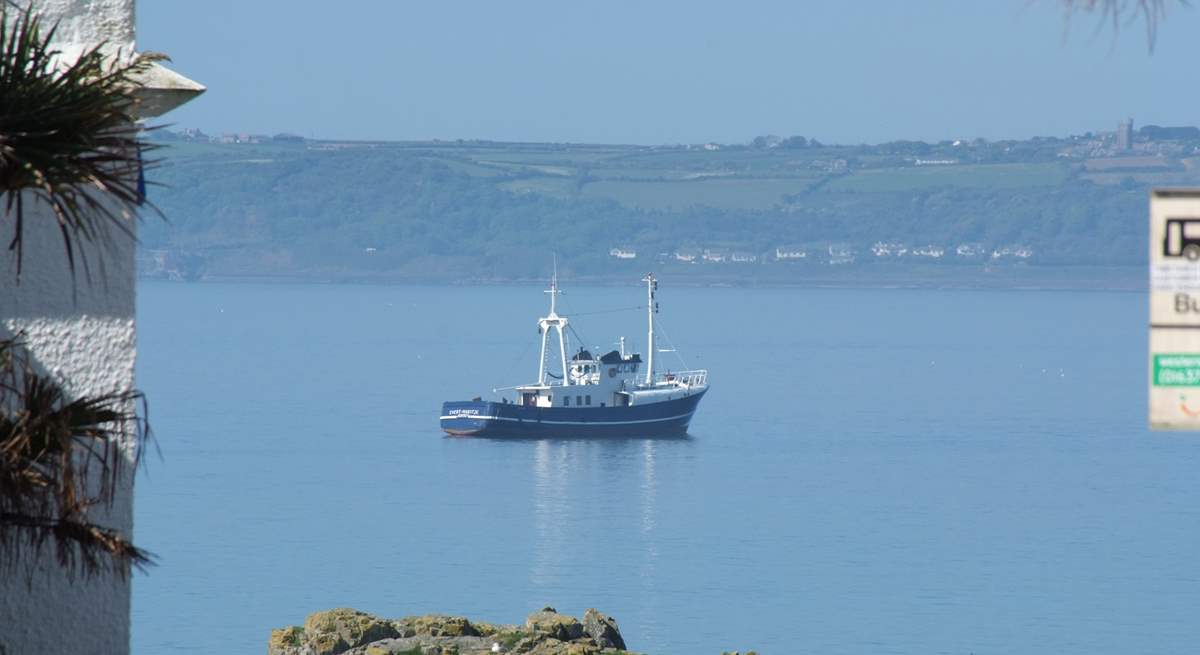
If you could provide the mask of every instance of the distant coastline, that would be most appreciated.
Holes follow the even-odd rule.
[[[755,276],[688,275],[658,271],[676,287],[705,288],[791,288],[997,290],[1099,291],[1143,292],[1147,287],[1147,272],[1144,266],[1085,267],[1081,266],[1033,266],[998,268],[988,270],[964,267],[944,270],[876,266],[841,272],[822,270],[787,276]],[[250,275],[208,275],[192,279],[170,280],[162,276],[141,275],[138,280],[147,282],[285,284],[356,284],[377,285],[516,286],[545,284],[545,277],[465,276],[459,277],[437,276],[418,277],[383,274],[369,275],[346,272],[338,274]],[[630,286],[638,284],[636,276],[615,274],[580,275],[569,278],[573,286]]]

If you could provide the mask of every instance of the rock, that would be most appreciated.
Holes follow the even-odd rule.
[[[480,621],[472,621],[471,624],[475,629],[479,635],[484,636],[513,633],[522,630],[521,626],[501,624],[496,624]]]
[[[341,608],[310,615],[305,621],[304,630],[306,639],[318,647],[314,649],[316,655],[332,655],[382,639],[396,637],[398,633],[392,622],[349,608]]]
[[[289,655],[293,653],[300,653],[300,648],[304,642],[304,628],[299,626],[291,626],[286,628],[272,630],[268,642],[268,655]]]
[[[440,655],[444,653],[460,655],[490,655],[492,642],[486,638],[474,636],[462,636],[456,637],[423,635],[414,637],[392,638],[376,641],[360,649],[349,651],[343,655],[414,655],[419,652],[423,655]]]
[[[485,633],[488,639],[500,646],[500,652],[524,652],[517,646],[529,636],[525,631],[524,626],[507,625],[502,626],[491,626],[498,629],[493,632]]]
[[[585,638],[577,641],[564,642],[554,639],[545,639],[528,651],[528,655],[598,655],[601,651],[590,639]]]
[[[431,636],[470,636],[477,637],[483,635],[465,617],[438,615],[423,615],[425,616],[407,617],[394,622],[400,634],[396,635],[405,637],[426,635]]]
[[[583,626],[586,633],[601,649],[613,648],[625,651],[626,646],[621,635],[616,621],[611,617],[602,614],[594,608],[590,608],[585,611],[583,618]]]
[[[584,635],[584,627],[576,618],[558,613],[551,608],[544,609],[529,615],[526,621],[526,628],[534,632],[545,634],[560,641],[572,641]]]
[[[335,655],[381,639],[399,636],[391,622],[348,608],[340,608],[324,612],[317,612],[307,618],[303,627],[295,626],[272,631],[268,643],[268,655]]]

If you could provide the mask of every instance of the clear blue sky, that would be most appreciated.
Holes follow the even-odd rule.
[[[668,0],[652,2],[342,0],[329,4],[274,0],[139,1],[138,47],[170,54],[175,69],[209,86],[207,94],[167,117],[176,127],[198,127],[208,132],[295,133],[314,138],[387,139],[476,138],[502,140],[641,143],[745,142],[759,134],[802,135],[836,143],[878,142],[895,139],[1020,138],[1113,129],[1119,119],[1131,115],[1138,124],[1200,124],[1200,91],[1196,71],[1200,56],[1200,10],[1171,6],[1152,55],[1140,23],[1097,33],[1095,18],[1079,14],[1067,31],[1058,0],[828,0],[823,2]]]

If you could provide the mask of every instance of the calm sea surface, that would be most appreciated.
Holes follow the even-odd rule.
[[[158,554],[162,564],[134,580],[133,652],[264,653],[270,628],[299,623],[312,611],[346,605],[390,617],[435,611],[511,623],[546,604],[578,616],[590,605],[617,617],[630,648],[659,655],[754,649],[767,653],[1193,653],[1200,642],[1200,436],[1150,433],[1145,428],[1145,299],[1143,294],[1036,292],[758,290],[678,288],[667,278],[661,291],[663,326],[690,366],[709,368],[712,385],[685,440],[501,441],[443,437],[436,423],[441,400],[468,398],[536,377],[536,319],[548,305],[539,287],[403,287],[294,285],[142,284],[139,301],[139,384],[147,393],[163,459],[151,456],[136,499],[136,542]],[[571,288],[564,306],[588,347],[609,348],[619,334],[644,346],[644,315],[636,311],[594,312],[638,305],[642,288]]]

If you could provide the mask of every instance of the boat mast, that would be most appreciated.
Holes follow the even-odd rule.
[[[651,272],[647,274],[643,281],[647,283],[647,294],[648,330],[647,349],[648,353],[647,362],[647,371],[645,385],[653,385],[654,375],[654,356],[656,348],[655,346],[654,325],[654,316],[657,312],[657,305],[655,301],[655,294],[657,287],[657,282]]]
[[[548,345],[549,332],[551,328],[557,329],[562,371],[562,382],[564,386],[569,384],[565,339],[563,329],[568,323],[567,318],[558,316],[556,312],[556,305],[557,295],[561,293],[557,285],[557,267],[555,258],[554,272],[551,283],[551,288],[544,292],[551,294],[551,306],[549,314],[545,317],[539,319],[539,325],[541,336],[541,354],[539,360],[538,385],[545,385],[546,371],[546,356]]]

